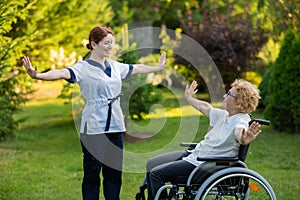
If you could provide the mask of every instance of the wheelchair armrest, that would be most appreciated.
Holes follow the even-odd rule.
[[[205,158],[197,157],[197,161],[201,161],[212,162],[234,162],[239,160],[239,158],[237,157],[221,157]]]
[[[197,144],[197,143],[184,142],[180,142],[180,146],[183,147],[195,148]]]

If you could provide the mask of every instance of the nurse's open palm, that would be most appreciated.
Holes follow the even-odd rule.
[[[23,64],[27,72],[32,78],[36,78],[37,74],[37,67],[33,68],[31,64],[30,59],[26,56],[24,56],[22,60],[23,62]]]
[[[166,65],[166,64],[168,61],[166,58],[166,54],[167,53],[163,52],[160,57],[159,59],[158,66],[162,69],[164,69]]]

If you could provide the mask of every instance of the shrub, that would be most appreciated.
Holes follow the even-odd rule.
[[[264,108],[268,105],[270,96],[268,93],[268,85],[272,71],[272,67],[270,68],[269,68],[264,72],[262,81],[259,86],[260,93],[261,99],[259,102],[259,108]]]
[[[140,75],[135,75],[131,77],[129,81],[124,81],[123,84],[122,91],[125,95],[121,99],[121,104],[124,114],[125,119],[130,117],[133,119],[139,120],[143,119],[143,114],[148,114],[152,105],[158,103],[162,98],[162,94],[158,88],[150,83],[146,83],[146,75],[138,74]],[[125,63],[134,63],[138,62],[138,56],[134,45],[120,53],[119,61]]]
[[[300,57],[300,41],[299,36],[297,37],[293,31],[289,30],[286,34],[278,57],[273,67],[270,78],[268,91],[269,97],[269,103],[266,108],[264,113],[266,118],[270,119],[274,128],[280,131],[295,132],[299,133],[300,129],[300,102],[299,91],[300,73],[299,69]]]
[[[122,108],[124,112],[125,118],[131,117],[131,119],[139,120],[143,119],[143,114],[149,114],[150,110],[151,107],[162,100],[162,93],[158,87],[153,85],[150,83],[145,83],[145,79],[146,79],[145,75],[134,75],[134,76],[130,82],[124,84],[123,91],[125,95],[124,97],[121,97]],[[141,86],[137,87],[136,86],[136,90],[132,91],[132,86],[131,88],[133,81],[135,85],[137,82],[141,82]]]
[[[13,119],[13,112],[10,107],[10,104],[6,98],[0,97],[0,120],[1,124],[0,129],[0,141],[3,140],[10,138],[14,136],[14,132],[16,128],[17,124]]]

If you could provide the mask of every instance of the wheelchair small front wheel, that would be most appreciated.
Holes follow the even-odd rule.
[[[224,169],[219,171],[210,176],[201,186],[198,190],[195,200],[210,200],[212,199],[217,200],[235,199],[236,200],[276,200],[275,193],[270,185],[262,176],[255,172],[249,169],[245,168],[235,167]]]

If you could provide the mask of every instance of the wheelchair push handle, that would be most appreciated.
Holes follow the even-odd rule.
[[[259,119],[254,119],[249,122],[249,126],[254,122],[256,122],[262,125],[270,126],[270,121],[269,120]]]
[[[188,142],[180,142],[180,146],[183,147],[195,148],[197,144],[198,143]]]

